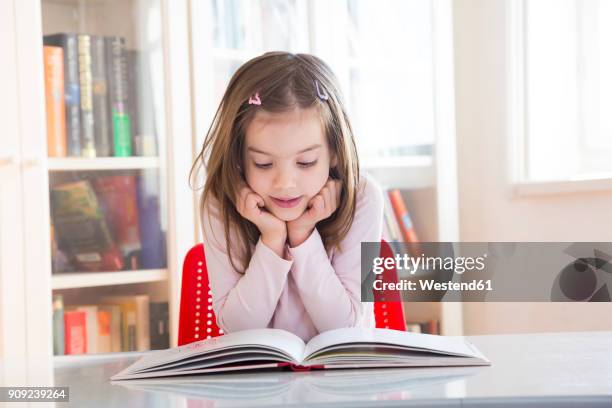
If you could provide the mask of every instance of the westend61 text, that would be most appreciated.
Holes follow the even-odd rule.
[[[377,291],[395,290],[400,291],[406,290],[411,291],[419,290],[428,291],[434,290],[439,291],[493,291],[491,280],[473,280],[469,282],[454,282],[450,281],[444,282],[438,282],[431,279],[427,280],[423,279],[418,281],[419,283],[417,288],[417,282],[403,279],[397,282],[384,282],[380,280],[375,280],[373,283],[373,289]]]

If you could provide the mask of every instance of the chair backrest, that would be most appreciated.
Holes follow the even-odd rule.
[[[212,298],[207,269],[204,247],[201,243],[191,248],[184,259],[182,280],[179,319],[178,346],[209,338],[220,336],[224,334],[223,330],[218,327],[212,306]],[[406,325],[402,301],[397,293],[397,297],[391,297],[374,302],[374,310],[376,327],[405,331]],[[393,253],[387,242],[382,239],[380,252],[382,257],[393,257]],[[395,268],[385,270],[384,281],[397,281],[397,272]]]

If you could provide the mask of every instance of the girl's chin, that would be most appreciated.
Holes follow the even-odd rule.
[[[283,221],[292,221],[300,217],[304,210],[299,206],[295,208],[277,209],[273,210],[272,212],[275,217]]]

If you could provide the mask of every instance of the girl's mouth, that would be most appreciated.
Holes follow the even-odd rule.
[[[272,197],[271,197],[273,202],[278,206],[284,208],[290,208],[294,207],[301,201],[302,197],[303,196],[299,196],[299,197],[291,199],[285,200]]]

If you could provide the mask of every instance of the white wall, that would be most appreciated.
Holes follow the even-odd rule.
[[[562,194],[524,198],[512,198],[509,193],[506,156],[507,150],[506,84],[507,64],[505,41],[506,13],[506,0],[455,0],[454,8],[455,59],[460,227],[460,241],[612,241],[612,191]],[[490,333],[591,330],[612,330],[612,304],[528,303],[465,303],[464,308],[464,331],[466,335]]]

